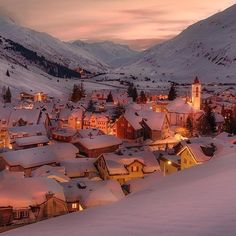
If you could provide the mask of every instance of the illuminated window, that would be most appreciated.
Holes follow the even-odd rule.
[[[138,172],[139,169],[138,166],[132,166],[131,171],[134,172]]]
[[[72,209],[77,209],[77,203],[72,203]]]

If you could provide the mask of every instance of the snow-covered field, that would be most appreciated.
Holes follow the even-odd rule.
[[[235,181],[236,175],[235,168],[236,162],[235,153],[233,155],[210,161],[206,164],[186,170],[170,176],[152,178],[152,184],[148,183],[148,188],[139,191],[131,195],[117,203],[80,212],[48,220],[4,233],[4,236],[24,235],[45,236],[54,235],[61,236],[68,235],[72,236],[77,235],[84,235],[88,236],[97,235],[109,235],[118,236],[123,235],[132,236],[147,235],[178,236],[188,235],[197,236],[201,235],[214,236],[234,236],[236,231],[236,215],[235,211],[236,207],[235,196],[236,198]]]
[[[165,80],[180,81],[190,82],[193,76],[199,75],[200,79],[209,82],[213,81],[218,82],[236,82],[236,46],[235,42],[236,38],[236,23],[235,19],[236,13],[236,5],[233,5],[232,7],[209,18],[192,25],[175,38],[159,45],[157,45],[147,50],[141,54],[136,62],[118,69],[118,71],[125,71],[137,75],[147,75],[153,78],[157,78]]]

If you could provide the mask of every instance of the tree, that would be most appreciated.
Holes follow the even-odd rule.
[[[176,88],[175,89],[175,85],[176,84],[172,83],[170,88],[168,96],[168,100],[173,101],[175,98],[176,100],[177,95]]]
[[[6,72],[6,76],[10,77],[10,73],[8,69]]]
[[[12,98],[11,92],[9,86],[6,91],[5,98],[5,102],[7,103],[11,103],[11,96]]]
[[[193,127],[194,129],[193,124],[193,118],[190,116],[188,116],[186,122],[186,127],[191,137],[192,135],[193,137]]]
[[[133,92],[133,93],[132,97],[134,102],[136,102],[138,95],[138,93],[136,87],[134,87]]]
[[[147,100],[146,94],[145,94],[143,90],[140,92],[140,103],[146,104]]]
[[[115,122],[117,119],[121,118],[119,117],[125,113],[125,110],[124,106],[123,106],[119,103],[118,103],[114,110],[114,111],[112,115],[112,122]]]
[[[200,119],[198,126],[198,130],[200,134],[204,135],[208,135],[212,134],[216,132],[216,122],[214,112],[213,112],[211,107],[206,103],[204,110],[205,112],[201,118]]]
[[[110,92],[107,97],[106,102],[109,102],[114,103],[114,101],[111,91]]]
[[[94,112],[96,109],[93,101],[91,100],[90,100],[87,107],[87,111],[90,112]]]
[[[71,101],[76,103],[76,102],[80,101],[84,96],[85,98],[85,90],[82,83],[79,85],[74,84],[76,85],[74,85],[71,97]]]
[[[134,87],[133,83],[130,83],[128,88],[127,91],[128,97],[133,97],[133,91]]]
[[[131,83],[128,88],[127,93],[128,93],[128,97],[132,97],[134,102],[136,102],[138,95],[136,87],[132,84],[134,83]]]

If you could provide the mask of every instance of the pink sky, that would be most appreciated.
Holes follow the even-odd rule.
[[[191,24],[208,16],[224,9],[232,5],[236,1],[228,0],[130,0],[0,0],[0,12],[9,15],[21,24],[39,31],[46,32],[54,36],[66,41],[78,39],[113,40],[117,39],[128,40],[132,40],[143,39],[147,40],[151,39],[164,40],[174,36]]]

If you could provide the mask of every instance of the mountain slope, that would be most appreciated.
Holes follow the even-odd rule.
[[[199,22],[191,26],[185,30],[175,38],[164,43],[156,46],[142,53],[137,61],[124,69],[134,73],[137,71],[140,73],[146,74],[163,79],[177,80],[187,81],[195,75],[199,75],[202,80],[207,81],[230,82],[236,82],[236,23],[235,19],[236,13],[236,5],[235,5],[205,20]]]
[[[55,38],[45,33],[38,32],[27,28],[22,27],[18,25],[11,20],[4,17],[0,17],[0,35],[17,43],[21,43],[25,47],[31,50],[37,52],[41,56],[43,56],[47,59],[53,60],[55,62],[63,65],[72,69],[78,68],[79,67],[87,70],[93,72],[102,72],[106,70],[108,66],[102,63],[95,57],[86,51],[82,49],[74,47]]]
[[[235,154],[228,155],[216,160],[213,160],[206,164],[183,171],[176,174],[159,179],[153,182],[152,186],[142,191],[136,193],[117,203],[103,207],[92,208],[82,212],[60,217],[31,225],[2,234],[5,236],[30,235],[33,231],[35,236],[43,236],[56,235],[60,236],[69,235],[80,235],[91,236],[95,234],[104,236],[109,235],[117,236],[124,235],[136,236],[151,235],[174,236],[190,235],[195,236],[203,235],[214,236],[226,235],[231,236],[235,235],[236,226],[235,225],[236,216],[235,212],[236,204],[235,200],[236,194],[234,184],[236,176],[235,167],[236,163]]]
[[[93,43],[89,43],[82,41],[78,40],[71,43],[81,49],[85,50],[106,63],[114,67],[117,67],[125,64],[125,63],[138,55],[138,52],[131,50],[128,46],[114,43],[110,41],[99,42]]]

